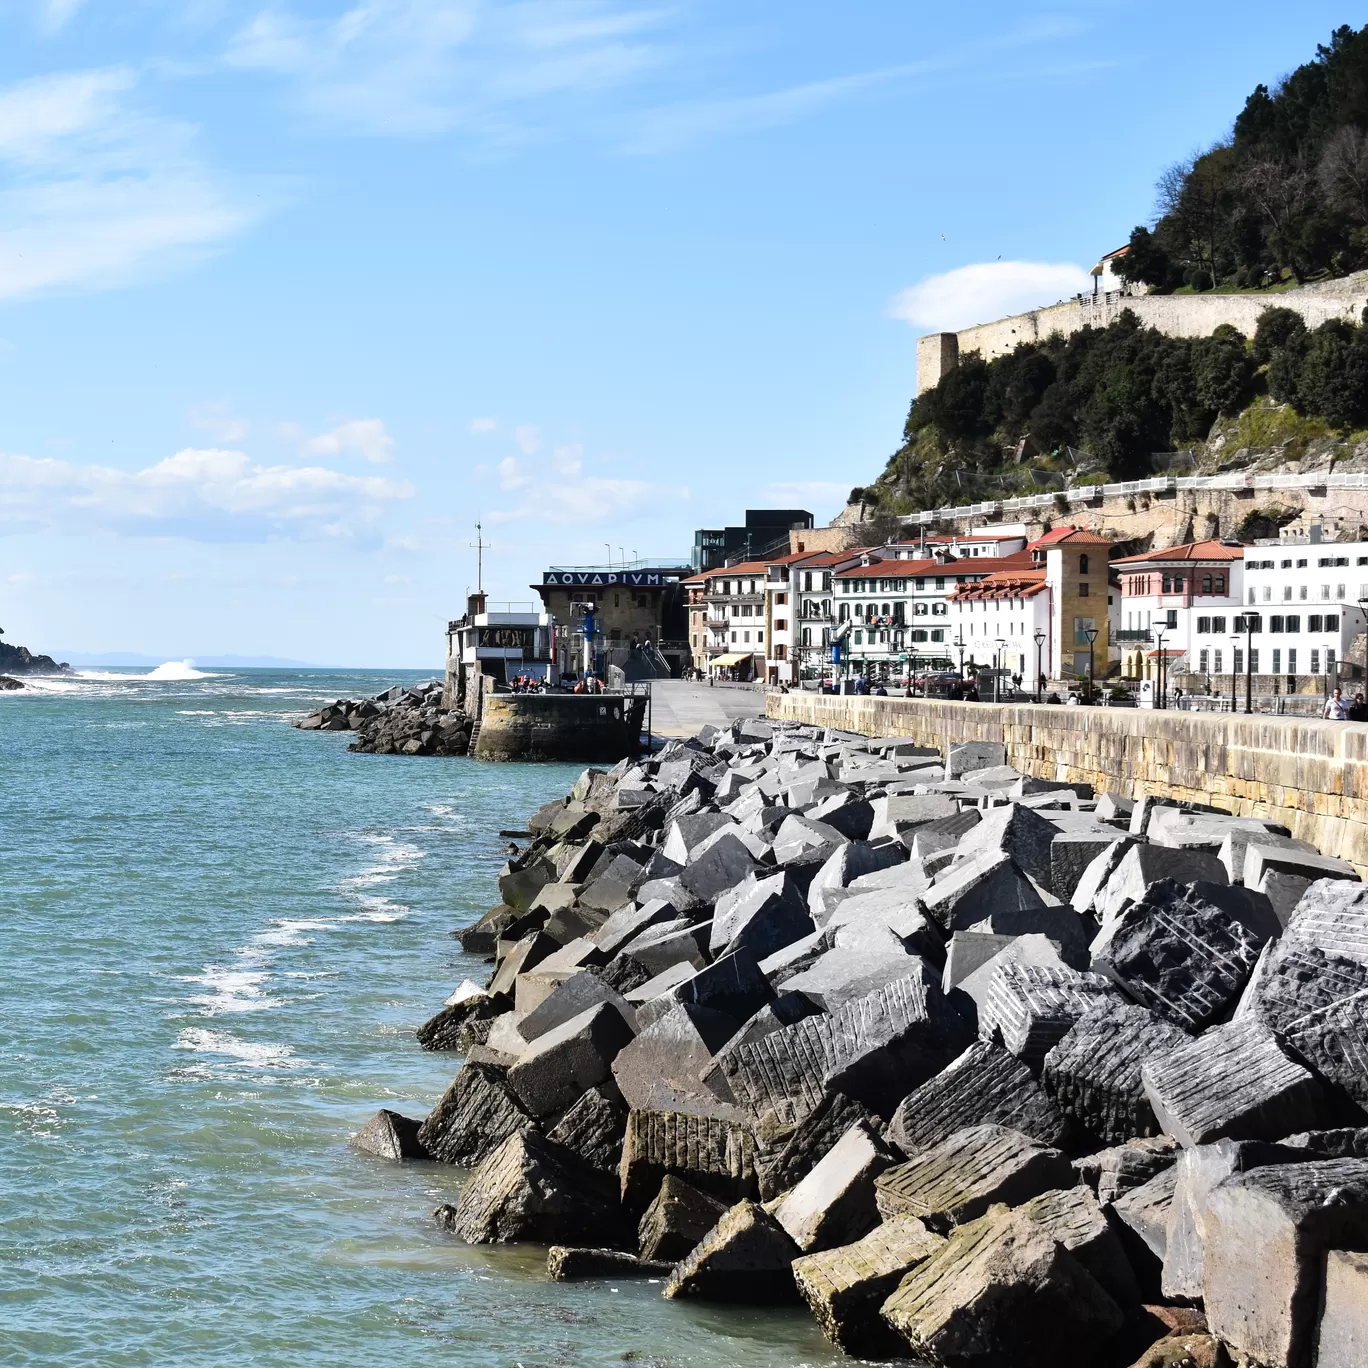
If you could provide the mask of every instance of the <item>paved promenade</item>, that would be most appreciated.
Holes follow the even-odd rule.
[[[692,735],[705,725],[722,727],[739,718],[758,717],[765,712],[765,693],[751,687],[718,685],[710,688],[706,683],[671,679],[654,681],[652,687],[653,710],[652,731],[655,736],[680,737]]]

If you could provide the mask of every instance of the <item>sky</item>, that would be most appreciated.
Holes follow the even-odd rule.
[[[868,0],[292,0],[0,0],[0,623],[7,641],[57,653],[135,652],[161,659],[264,654],[332,665],[424,668],[441,664],[445,628],[475,584],[478,521],[491,599],[526,603],[546,567],[688,556],[694,529],[740,522],[747,507],[800,506],[826,523],[896,448],[915,382],[915,338],[1063,298],[1088,284],[1087,268],[1153,215],[1153,184],[1164,167],[1225,134],[1249,92],[1308,59],[1336,25],[1368,23],[1367,4],[1178,3]]]

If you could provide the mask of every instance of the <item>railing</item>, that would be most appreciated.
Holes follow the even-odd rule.
[[[1122,629],[1113,633],[1112,638],[1117,644],[1136,643],[1151,643],[1153,639],[1149,629]]]

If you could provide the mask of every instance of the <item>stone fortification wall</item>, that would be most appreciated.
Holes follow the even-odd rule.
[[[638,752],[646,697],[629,695],[511,694],[485,692],[473,754],[478,760],[556,760],[615,761]]]
[[[1031,705],[994,705],[858,696],[832,696],[794,693],[768,695],[768,715],[877,736],[906,736],[918,744],[941,747],[969,739],[1005,743],[1008,763],[1025,773],[1062,782],[1089,782],[1098,790],[1133,798],[1146,794],[1208,804],[1236,814],[1258,816],[1278,822],[1325,854],[1350,860],[1361,873],[1368,873],[1368,725],[1281,717]]]
[[[1251,337],[1261,313],[1269,307],[1286,307],[1301,313],[1310,328],[1335,317],[1357,322],[1368,299],[1368,273],[1361,272],[1342,279],[1280,293],[1127,296],[1118,292],[1063,301],[1054,305],[950,333],[931,334],[918,340],[917,394],[933,386],[967,354],[976,350],[987,360],[1009,353],[1021,342],[1036,343],[1057,332],[1067,336],[1087,326],[1105,327],[1130,308],[1144,324],[1173,337],[1209,336],[1220,325],[1229,324]]]

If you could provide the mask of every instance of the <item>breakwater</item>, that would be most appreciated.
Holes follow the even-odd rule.
[[[667,1303],[806,1304],[828,1339],[851,1354],[990,1368],[1218,1361],[1225,1352],[1279,1368],[1342,1368],[1368,1273],[1353,1252],[1368,1246],[1368,1083],[1361,1005],[1368,993],[1368,890],[1348,863],[1325,856],[1272,820],[1031,776],[1010,765],[1005,741],[974,738],[934,749],[909,740],[779,721],[734,723],[607,773],[590,770],[527,823],[533,839],[499,874],[500,903],[459,935],[465,949],[493,956],[488,982],[464,982],[418,1034],[425,1048],[465,1056],[450,1086],[426,1119],[382,1109],[352,1141],[370,1154],[471,1168],[458,1198],[437,1207],[436,1223],[464,1245],[541,1244],[551,1280],[658,1283]]]
[[[768,695],[767,708],[771,717],[845,729],[867,735],[901,737],[935,747],[971,740],[1003,744],[1008,762],[1034,778],[1084,782],[1128,798],[1151,795],[1212,805],[1234,814],[1272,819],[1325,853],[1352,862],[1361,874],[1368,873],[1368,726],[1295,717],[1023,704],[971,704],[930,700],[792,693]]]

